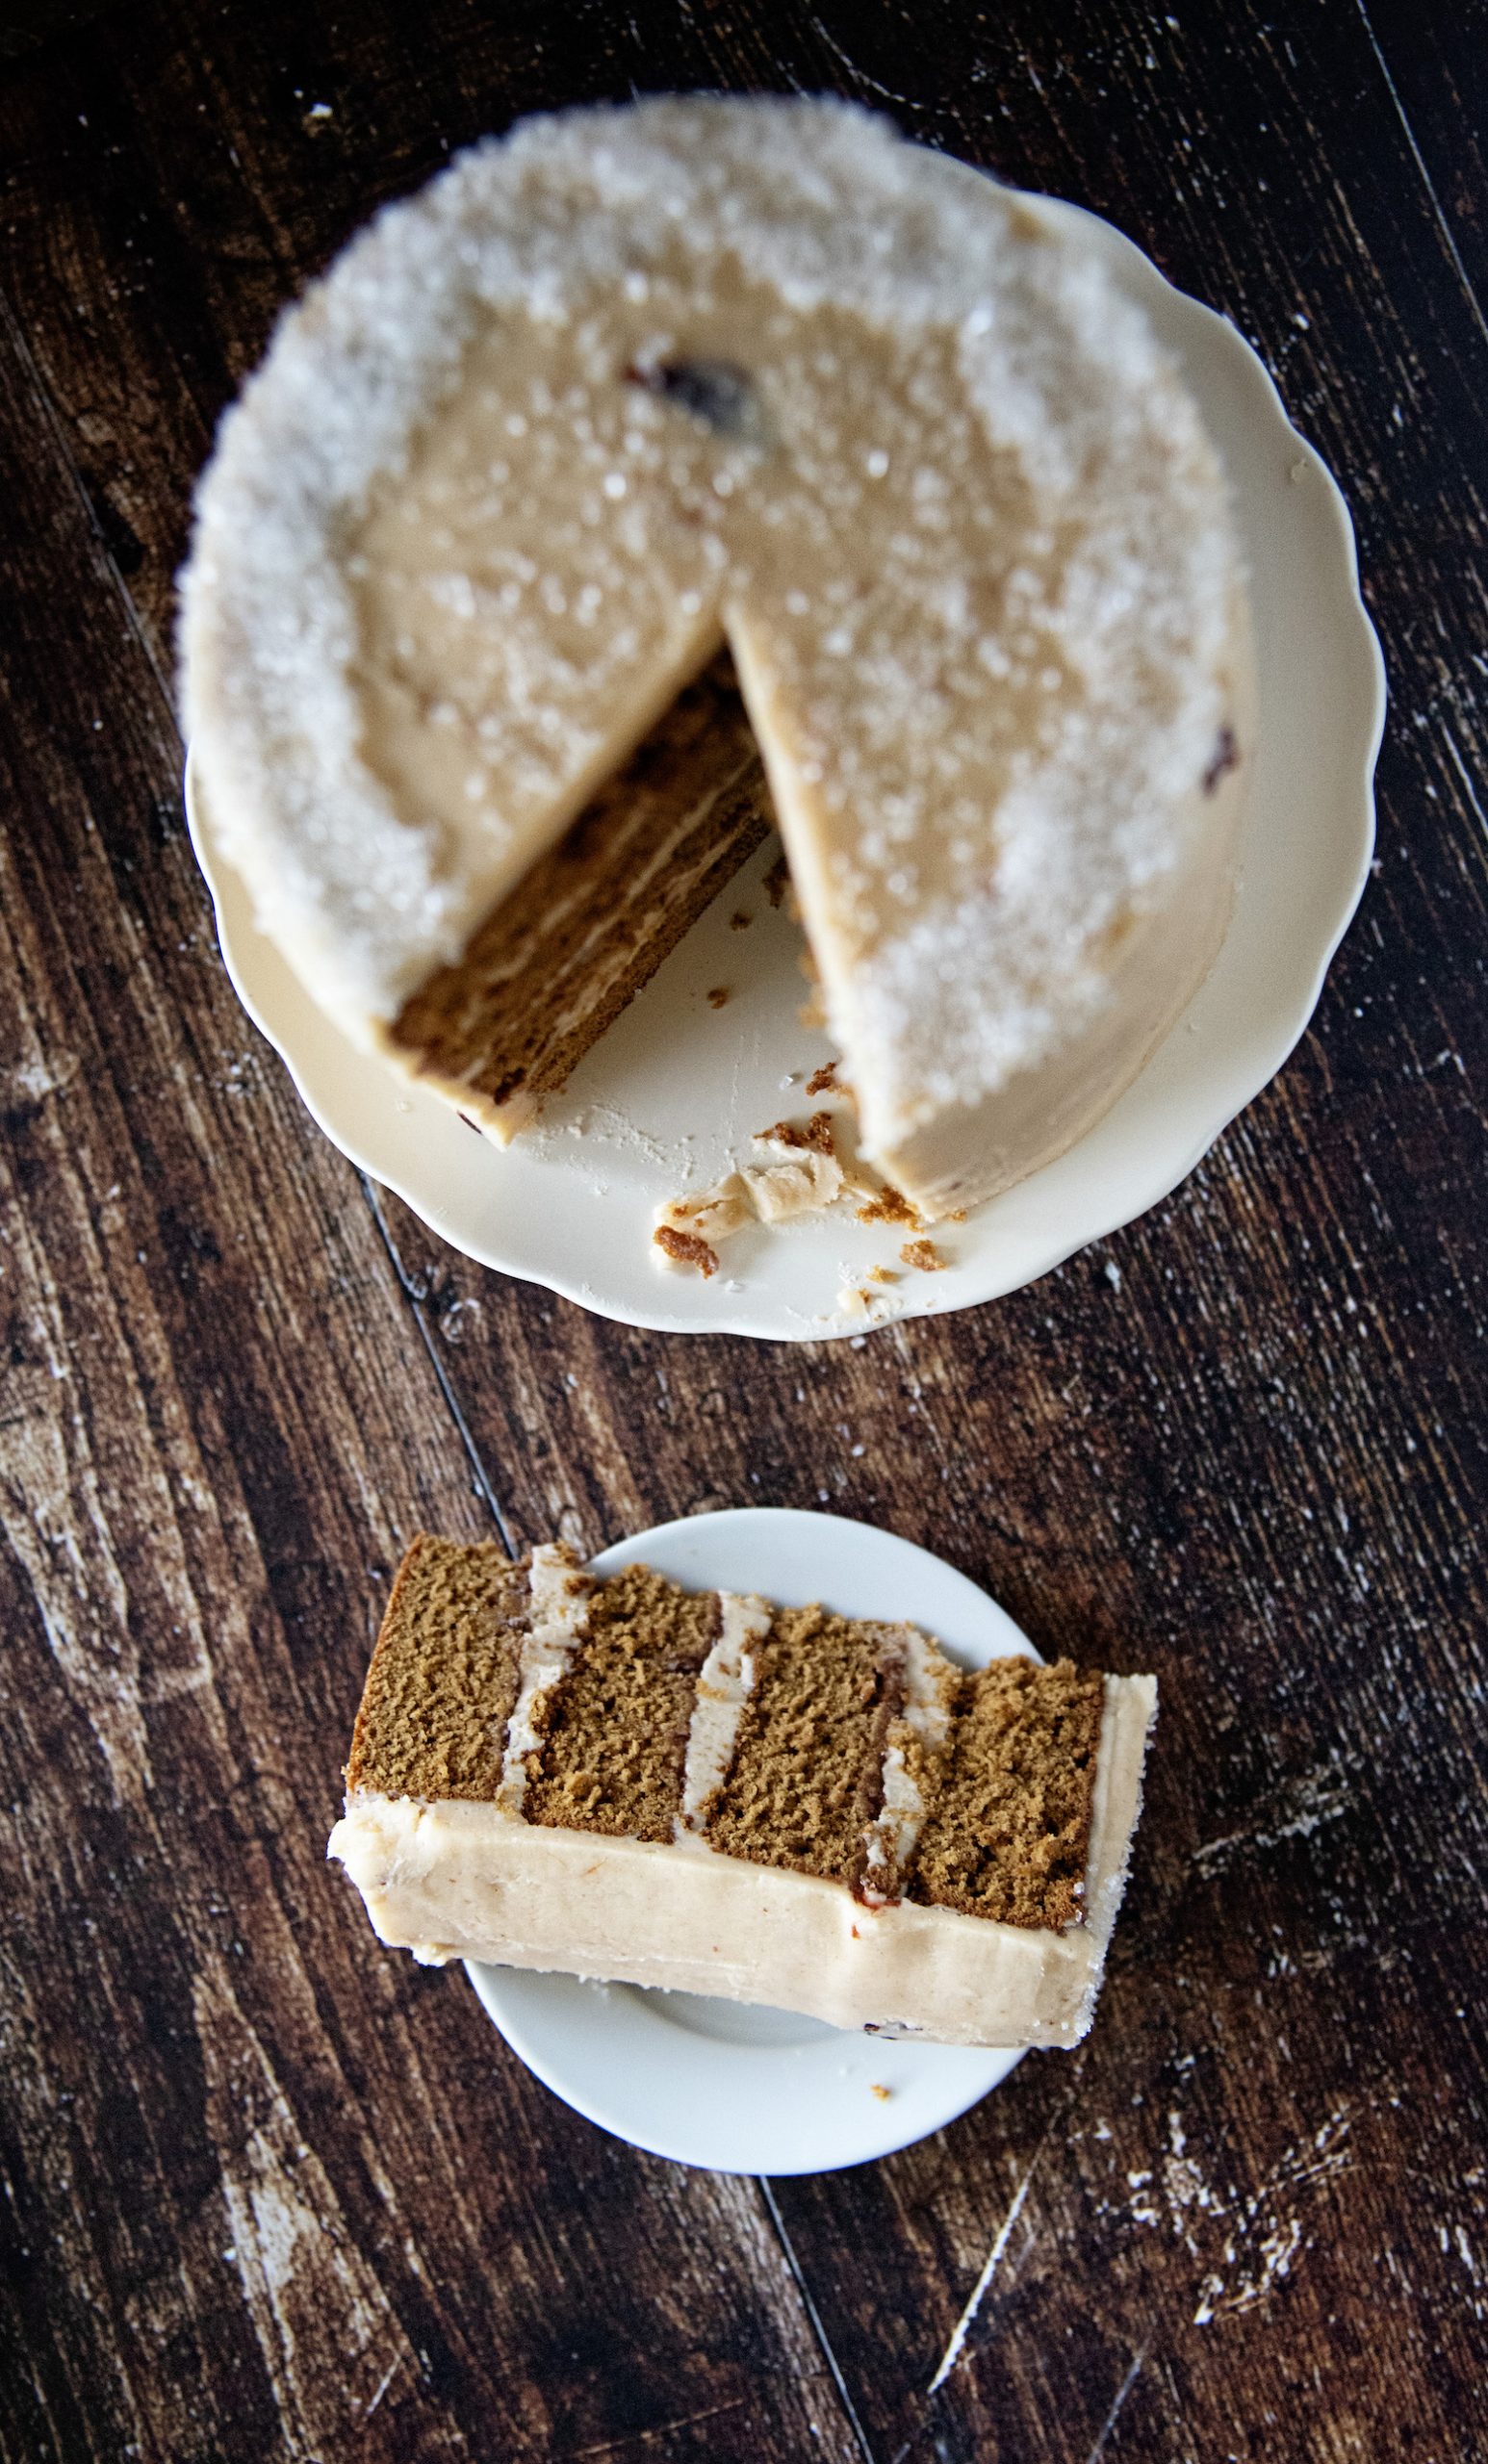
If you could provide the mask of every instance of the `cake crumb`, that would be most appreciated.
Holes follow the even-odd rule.
[[[719,1262],[716,1251],[697,1234],[680,1230],[668,1223],[661,1223],[654,1232],[654,1244],[669,1263],[678,1268],[694,1268],[706,1279],[716,1273]]]
[[[874,2097],[882,2101],[886,2101],[890,2099],[893,2092],[888,2086],[874,2081],[870,2086],[870,2092]]]
[[[721,1010],[727,1003],[731,996],[730,987],[718,986],[707,990],[706,997],[709,1006],[715,1010]]]
[[[838,1092],[842,1091],[836,1076],[838,1062],[834,1059],[820,1066],[808,1080],[806,1086],[807,1095],[812,1096],[832,1091]]]
[[[831,1208],[846,1193],[858,1195],[862,1185],[849,1181],[836,1152],[833,1115],[818,1109],[803,1123],[782,1118],[756,1134],[755,1144],[775,1150],[774,1160],[728,1172],[719,1183],[693,1195],[674,1197],[655,1210],[654,1238],[661,1263],[696,1268],[710,1276],[718,1265],[715,1246],[754,1219],[769,1225]]]
[[[753,914],[748,911],[740,909],[734,911],[730,919],[731,929],[736,932],[749,928],[753,921]]]
[[[782,1120],[757,1134],[756,1143],[775,1149],[775,1160],[728,1173],[719,1183],[693,1195],[674,1198],[655,1210],[654,1237],[661,1263],[693,1266],[708,1276],[718,1266],[715,1246],[754,1219],[768,1225],[831,1208],[849,1186],[835,1150],[831,1115],[822,1110],[803,1124]]]
[[[832,1116],[824,1110],[813,1114],[804,1127],[783,1119],[756,1134],[757,1141],[777,1143],[793,1150],[811,1149],[829,1156],[836,1154]]]
[[[899,1253],[902,1262],[914,1269],[929,1272],[945,1270],[948,1261],[933,1242],[926,1238],[904,1244]]]
[[[772,908],[777,910],[781,908],[790,887],[790,878],[788,864],[782,853],[774,861],[765,875],[762,886]]]
[[[869,1270],[869,1281],[885,1285],[893,1285],[898,1279],[893,1270],[878,1263]]]
[[[917,1210],[897,1189],[885,1184],[868,1203],[857,1210],[858,1219],[866,1223],[881,1222],[903,1225],[915,1231],[922,1227],[922,1219]]]

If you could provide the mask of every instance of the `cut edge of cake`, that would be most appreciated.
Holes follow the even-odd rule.
[[[768,834],[776,821],[760,759],[725,650],[689,680],[632,754],[600,785],[575,820],[486,916],[456,960],[431,973],[374,1034],[378,1047],[398,1071],[428,1087],[503,1146],[527,1127]]]

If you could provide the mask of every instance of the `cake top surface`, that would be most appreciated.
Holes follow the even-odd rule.
[[[416,198],[385,211],[281,325],[267,362],[227,418],[202,490],[183,607],[184,696],[212,817],[266,924],[328,1009],[353,1029],[382,1020],[470,936],[726,637],[764,752],[832,1019],[847,1054],[872,1145],[1039,1058],[1100,1002],[1109,956],[1204,829],[1203,783],[1225,717],[1238,584],[1222,480],[1192,402],[1145,324],[1077,232],[848,105],[694,97],[537,119],[463,156]]]

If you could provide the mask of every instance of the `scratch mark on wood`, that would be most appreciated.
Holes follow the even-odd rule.
[[[1478,799],[1473,775],[1464,759],[1451,728],[1443,726],[1441,734],[1459,778],[1465,796],[1483,830],[1488,834],[1488,816]]]
[[[1034,2169],[1031,2165],[1018,2186],[1009,2209],[993,2241],[978,2280],[955,2326],[937,2370],[926,2393],[933,2396],[945,2381],[960,2360],[970,2329],[1005,2253],[1012,2234],[1021,2214]]]
[[[855,84],[902,108],[912,110],[916,108],[913,98],[883,83],[858,64],[833,35],[817,14],[810,13],[808,20],[825,48]]]
[[[803,2303],[813,2333],[828,2367],[853,2434],[865,2464],[876,2464],[873,2449],[859,2417],[838,2360],[794,2250],[771,2183],[762,2177],[758,2185],[776,2230],[777,2237]]]
[[[1351,1801],[1351,1789],[1345,1766],[1336,1755],[1320,1768],[1298,1776],[1281,1790],[1273,1814],[1265,1815],[1254,1825],[1201,1844],[1193,1853],[1193,1863],[1205,1877],[1221,1870],[1245,1851],[1270,1849],[1294,1836],[1308,1837],[1322,1825],[1343,1815]]]
[[[1488,323],[1418,142],[1402,98],[1372,23],[1365,0],[1357,0],[1359,14],[1444,242],[1456,271],[1465,296],[1484,340],[1488,343]]]
[[[1350,2124],[1346,2109],[1340,2107],[1320,2126],[1309,2147],[1289,2147],[1255,2191],[1233,2211],[1235,2221],[1225,2240],[1218,2266],[1204,2278],[1193,2316],[1194,2325],[1206,2325],[1220,2315],[1237,2315],[1260,2303],[1288,2273],[1303,2243],[1303,2227],[1296,2212],[1287,2212],[1297,2194],[1347,2170],[1353,2160],[1347,2143]],[[1216,2201],[1216,2213],[1224,2214],[1224,2203]]]
[[[680,2429],[717,2419],[744,2408],[745,2400],[741,2398],[689,2415],[676,2418],[613,2439],[565,2451],[566,2464],[582,2464],[582,2459],[617,2453],[633,2447],[648,2444]]]
[[[365,2423],[375,2412],[398,2370],[401,2360],[400,2354],[390,2364],[366,2408],[363,2418]]]
[[[317,2453],[336,2441],[347,2416],[361,2410],[360,2385],[371,2377],[373,2359],[393,2347],[393,2360],[362,2414],[371,2413],[398,2366],[416,2359],[397,2317],[345,2223],[331,2180],[302,2135],[296,2116],[219,1962],[210,1961],[194,1982],[192,2006],[208,2089],[208,2121],[218,2159],[229,2232],[229,2252],[283,2421],[297,2435],[296,2452]]]
[[[1144,2363],[1146,2350],[1144,2346],[1133,2358],[1117,2389],[1111,2406],[1087,2460],[1087,2464],[1095,2464],[1107,2446],[1112,2431]]]

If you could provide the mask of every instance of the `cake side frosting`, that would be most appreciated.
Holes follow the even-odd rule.
[[[526,1827],[490,1806],[354,1795],[331,1835],[329,1854],[345,1865],[381,1939],[435,1965],[462,1957],[796,2008],[836,2026],[920,2034],[936,2041],[1072,2046],[1088,2032],[1124,1882],[1156,1686],[1142,1679],[1107,1679],[1101,1765],[1087,1873],[1087,1921],[1063,1932],[1009,1924],[907,1901],[867,1908],[837,1885],[813,1875],[635,1840]]]

